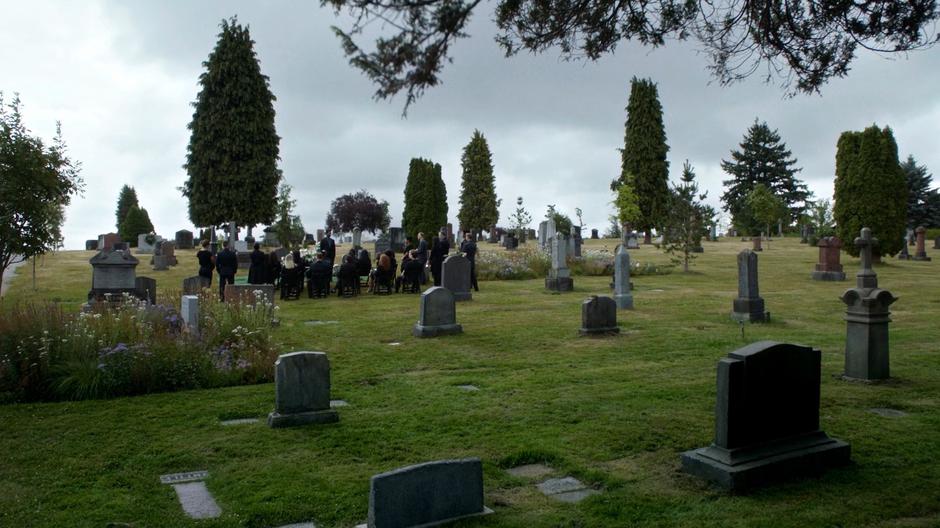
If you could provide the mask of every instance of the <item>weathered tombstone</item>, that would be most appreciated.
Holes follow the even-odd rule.
[[[625,242],[627,249],[639,249],[640,247],[638,240],[638,236],[636,232],[630,231],[626,236]]]
[[[533,229],[528,229],[526,230],[527,234],[526,240],[535,240],[536,238],[536,231]]]
[[[710,481],[725,489],[741,491],[766,485],[774,481],[793,477],[818,474],[828,468],[849,463],[851,447],[847,443],[827,436],[819,427],[821,352],[810,347],[761,340],[737,350],[718,362],[714,441],[710,446],[685,452],[681,455],[682,467],[685,472]]]
[[[570,229],[570,235],[568,241],[569,244],[568,253],[573,256],[577,258],[581,257],[581,246],[582,242],[580,232],[580,227],[572,225]]]
[[[482,463],[477,457],[467,459],[435,461],[401,468],[373,476],[371,480],[367,523],[356,528],[411,528],[437,526],[463,518],[491,513],[483,504],[483,480]]]
[[[556,231],[556,225],[553,218],[546,220],[546,225],[545,244],[542,248],[549,251],[551,250],[552,239],[553,240],[556,238],[558,234]]]
[[[310,352],[302,351],[282,355],[275,361],[275,410],[268,415],[268,425],[273,428],[286,427],[316,423],[330,423],[338,421],[339,417],[336,411],[330,408],[330,365],[326,354],[321,352]]]
[[[373,255],[377,256],[392,248],[391,247],[388,233],[381,233],[376,239],[374,245],[374,251]]]
[[[901,250],[899,253],[897,258],[900,260],[911,260],[912,258],[908,250],[906,239],[906,234],[905,236],[905,242],[902,246]]]
[[[804,244],[809,242],[808,241],[808,233],[807,224],[803,223],[805,224],[801,224],[801,238],[800,243]]]
[[[468,259],[460,255],[451,255],[446,258],[442,265],[442,287],[450,290],[453,295],[455,301],[466,301],[472,299],[471,289],[471,265]]]
[[[98,240],[86,240],[85,245],[85,247],[86,251],[93,251],[98,249]]]
[[[193,232],[185,229],[175,232],[175,246],[180,249],[184,249],[188,250],[193,249],[194,245],[194,237]]]
[[[169,263],[167,257],[160,255],[154,255],[152,258],[153,271],[165,271],[169,269]]]
[[[167,263],[170,266],[176,266],[178,263],[177,257],[175,255],[175,241],[162,241],[160,244],[160,251],[162,256],[166,257]]]
[[[156,286],[157,282],[155,279],[147,277],[135,277],[135,287],[136,295],[139,299],[144,300],[151,304],[156,304]]]
[[[253,305],[259,302],[274,305],[274,284],[225,284],[224,297],[225,302],[236,302],[244,304]]]
[[[939,236],[935,238],[933,249],[940,249],[940,236]]]
[[[837,236],[821,238],[817,244],[819,251],[819,261],[811,275],[812,280],[831,281],[840,281],[845,280],[845,275],[840,260],[842,242]]]
[[[114,300],[120,299],[123,293],[136,294],[136,267],[140,261],[129,253],[131,252],[119,251],[103,251],[92,257],[89,261],[93,269],[92,286],[88,296],[89,301],[94,300],[104,300],[106,295],[111,295]]]
[[[235,240],[232,246],[234,251],[239,252],[248,252],[248,245],[247,241],[243,240]]]
[[[547,225],[547,221],[543,221],[539,223],[538,236],[538,241],[540,249],[545,249],[547,246],[546,241]]]
[[[238,266],[238,269],[249,269],[251,264],[251,252],[245,251],[241,251],[236,253],[236,258]]]
[[[397,253],[400,253],[404,251],[405,240],[405,236],[402,228],[398,227],[389,227],[389,236],[391,247],[391,249]]]
[[[196,276],[192,276],[184,279],[182,283],[182,295],[198,295],[202,289],[210,287],[210,279],[198,275]]]
[[[593,240],[599,239],[599,234],[597,229],[592,229],[591,232],[591,239],[595,239]]]
[[[925,240],[925,236],[926,230],[922,225],[915,229],[916,237],[916,245],[915,254],[912,260],[921,261],[929,261],[932,259],[926,255]]]
[[[419,321],[413,326],[413,335],[417,337],[432,337],[443,335],[458,334],[462,332],[462,326],[456,323],[456,312],[454,294],[447,288],[436,286],[428,289],[422,293],[420,302]]]
[[[911,228],[906,228],[905,234],[905,238],[907,245],[914,245],[916,239],[915,234],[915,230]]]
[[[146,240],[151,235],[147,234],[139,234],[137,240],[137,254],[151,254],[155,247]]]
[[[551,262],[551,268],[549,271],[549,275],[545,280],[545,286],[548,290],[561,292],[573,290],[573,280],[570,275],[570,271],[567,265],[567,243],[563,236],[557,235],[550,240]]]
[[[617,324],[617,305],[611,297],[601,296],[593,296],[582,303],[582,325],[579,331],[581,336],[618,334],[620,330]]]
[[[752,237],[752,251],[758,252],[762,251],[762,240],[764,236],[762,232],[760,236]]]
[[[199,335],[199,297],[196,295],[190,295],[184,294],[181,298],[181,306],[180,313],[182,320],[189,332],[195,335]]]
[[[352,241],[353,247],[361,247],[361,238],[362,234],[360,228],[354,228],[352,232]]]
[[[630,286],[630,257],[625,247],[621,244],[614,258],[614,300],[618,309],[633,309],[633,299]]]
[[[861,236],[855,239],[855,244],[860,250],[861,268],[856,278],[856,288],[849,289],[840,298],[847,306],[845,318],[847,325],[847,332],[845,354],[845,377],[854,379],[873,380],[887,379],[889,375],[889,334],[890,312],[888,307],[897,300],[889,291],[878,288],[877,276],[872,267],[872,247],[877,244],[877,239],[871,237],[871,231],[868,227],[861,229]]]
[[[717,228],[717,224],[713,223],[712,224],[710,230],[710,241],[715,242],[719,241],[718,240]]]
[[[499,243],[501,247],[507,248],[507,238],[508,240],[507,234],[504,233],[500,235]]]
[[[737,255],[738,267],[738,298],[734,299],[733,304],[732,318],[739,321],[762,322],[769,319],[769,313],[764,312],[764,300],[759,296],[758,277],[758,255],[750,250],[743,250]]]
[[[488,242],[491,243],[499,243],[500,239],[499,234],[496,227],[494,226],[490,228]]]
[[[99,236],[98,249],[101,251],[105,251],[107,252],[114,251],[115,245],[123,242],[119,234],[113,233],[108,233]]]

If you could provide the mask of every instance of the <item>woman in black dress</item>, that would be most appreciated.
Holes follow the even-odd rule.
[[[207,240],[202,242],[202,249],[196,253],[199,264],[199,268],[198,275],[206,280],[209,286],[211,286],[213,272],[215,267],[214,262],[214,257],[208,248],[211,243]]]
[[[262,284],[266,283],[266,261],[267,259],[265,253],[260,250],[260,244],[255,242],[254,248],[250,256],[250,264],[247,282],[250,284]]]
[[[441,286],[442,263],[449,249],[449,245],[446,244],[446,240],[443,244],[440,238],[435,236],[432,241],[429,259],[430,268],[433,279],[434,286]]]

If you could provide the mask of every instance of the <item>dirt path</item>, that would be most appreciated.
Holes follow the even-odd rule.
[[[2,285],[0,285],[0,297],[6,294],[9,286],[9,282],[12,278],[17,268],[27,263],[29,261],[27,260],[10,265],[3,273],[2,278]]]

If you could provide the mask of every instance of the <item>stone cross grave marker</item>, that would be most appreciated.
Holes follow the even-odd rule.
[[[466,301],[472,299],[471,286],[471,265],[468,259],[460,255],[451,255],[445,259],[442,265],[442,286],[452,292],[455,301]]]
[[[436,286],[428,289],[421,294],[419,320],[413,327],[413,335],[417,337],[433,337],[441,335],[458,334],[462,332],[462,326],[456,322],[456,312],[454,294],[447,288]]]
[[[370,483],[368,522],[357,528],[401,528],[435,526],[468,517],[493,513],[483,504],[483,483],[482,462],[477,458],[435,461],[405,467],[373,476]]]
[[[580,336],[592,336],[617,334],[621,331],[617,325],[617,306],[612,298],[604,296],[594,296],[582,302],[582,325],[579,331]]]
[[[322,352],[313,352],[304,351],[280,355],[275,364],[275,409],[268,417],[268,426],[275,428],[286,427],[316,423],[330,423],[338,421],[338,414],[330,407],[330,365],[326,354]]]
[[[737,257],[738,265],[738,297],[733,302],[733,310],[731,316],[735,320],[743,322],[762,322],[769,319],[769,314],[764,311],[764,300],[759,296],[758,273],[758,255],[747,249],[740,252]]]
[[[710,446],[682,453],[681,459],[683,471],[713,482],[722,488],[739,491],[759,487],[787,477],[817,474],[830,467],[848,464],[851,449],[847,443],[827,436],[819,427],[820,381],[821,352],[810,347],[761,340],[734,351],[718,362],[714,441]]]

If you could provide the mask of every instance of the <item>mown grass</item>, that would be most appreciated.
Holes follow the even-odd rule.
[[[472,302],[457,305],[463,335],[427,340],[410,337],[419,302],[415,295],[281,302],[281,325],[275,334],[284,351],[313,350],[328,352],[332,366],[332,395],[348,401],[337,424],[274,431],[262,424],[220,427],[221,419],[264,416],[274,407],[272,384],[94,401],[0,406],[0,526],[103,526],[112,521],[142,526],[269,526],[313,520],[321,527],[348,527],[366,518],[370,475],[401,466],[436,459],[478,456],[484,461],[486,503],[498,513],[455,525],[520,527],[685,526],[934,526],[940,524],[940,325],[940,253],[933,251],[934,262],[889,261],[877,268],[881,285],[901,299],[893,306],[891,382],[871,385],[840,381],[845,328],[839,295],[853,283],[857,260],[843,257],[850,281],[826,284],[809,280],[817,250],[788,239],[774,242],[760,256],[760,285],[773,322],[742,327],[728,317],[737,282],[735,254],[748,244],[734,240],[706,244],[691,273],[635,277],[634,311],[620,311],[621,336],[596,340],[577,337],[581,301],[591,294],[608,294],[608,277],[576,277],[573,294],[546,293],[541,280],[484,282]],[[764,339],[809,344],[823,351],[821,425],[826,432],[851,443],[853,464],[815,479],[791,482],[740,497],[721,493],[679,471],[679,453],[712,441],[716,361],[744,343]],[[68,304],[83,302],[90,281],[89,252],[51,255],[38,269],[38,291],[32,292],[28,267],[21,268],[4,303],[28,299],[55,299]],[[225,512],[220,519],[196,522],[185,518],[170,487],[158,483],[159,474],[208,468],[208,486]],[[603,492],[575,506],[541,496],[532,481],[509,476],[503,468],[530,461],[548,461],[559,476],[574,475]],[[158,278],[158,287],[173,297],[181,279],[195,271],[194,258],[180,251],[181,266],[170,272],[138,272]],[[669,258],[648,245],[631,254],[634,260],[667,263]],[[907,411],[905,418],[883,418],[867,411],[876,406]],[[478,392],[461,392],[459,384],[476,384]],[[592,246],[614,246],[611,241],[591,241]],[[309,325],[314,319],[338,324]]]

